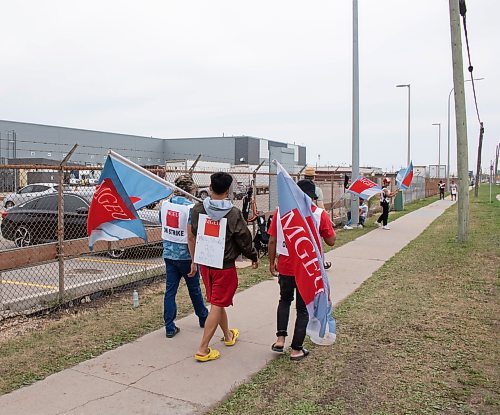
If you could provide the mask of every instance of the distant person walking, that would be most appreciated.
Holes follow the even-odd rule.
[[[440,197],[440,201],[442,198],[444,201],[445,197],[445,191],[446,185],[441,179],[438,184],[439,193]]]
[[[456,202],[457,198],[458,188],[453,179],[450,185],[451,200],[453,201],[454,199]]]
[[[315,192],[316,198],[315,202],[318,207],[322,209],[325,209],[324,202],[324,197],[323,192],[321,188],[315,184]],[[305,168],[304,173],[304,178],[311,180],[314,184],[314,180],[316,175],[315,169],[311,166],[309,166]]]
[[[388,225],[388,220],[390,203],[390,199],[396,195],[400,191],[397,188],[393,193],[388,188],[391,182],[389,178],[385,177],[383,180],[383,183],[381,195],[380,204],[382,208],[382,213],[376,222],[377,226],[385,230],[390,230],[390,227]]]

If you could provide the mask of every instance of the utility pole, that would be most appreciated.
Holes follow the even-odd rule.
[[[464,85],[463,64],[461,33],[459,6],[459,0],[449,0],[451,42],[453,74],[454,90],[455,114],[457,141],[457,161],[459,197],[457,202],[458,208],[458,227],[457,238],[458,242],[464,242],[468,241],[469,235],[469,188],[468,165],[468,154],[467,131]]]
[[[352,167],[351,182],[353,182],[359,177],[359,68],[358,45],[358,0],[353,0],[353,87],[352,91],[353,95],[352,108]],[[358,198],[352,198],[351,194],[351,222],[355,228],[359,221],[359,202]]]
[[[484,130],[483,123],[482,121],[480,124],[480,131],[478,149],[477,164],[476,175],[476,179],[474,185],[474,196],[476,200],[478,196],[478,190],[481,173],[481,159],[482,147]]]

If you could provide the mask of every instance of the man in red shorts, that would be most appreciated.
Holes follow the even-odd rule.
[[[258,268],[258,256],[253,244],[251,234],[240,210],[232,205],[231,201],[227,199],[233,179],[231,175],[222,171],[211,176],[211,197],[196,205],[192,208],[191,219],[191,225],[188,225],[188,243],[193,261],[191,267],[191,274],[195,275],[197,268],[195,261],[197,249],[202,249],[202,241],[208,237],[213,238],[212,243],[221,247],[220,253],[217,249],[209,252],[215,257],[220,254],[220,258],[215,258],[214,260],[220,259],[221,267],[208,266],[200,264],[200,271],[206,290],[207,299],[211,306],[210,311],[206,320],[202,340],[195,356],[196,361],[204,362],[216,359],[221,355],[218,350],[210,348],[209,344],[218,326],[223,330],[225,346],[233,346],[239,335],[238,328],[229,329],[228,319],[225,308],[233,304],[233,297],[237,289],[238,281],[235,263],[236,258],[241,254],[252,260],[252,268]],[[198,248],[196,242],[196,238],[200,239]],[[225,222],[225,229],[220,229]]]

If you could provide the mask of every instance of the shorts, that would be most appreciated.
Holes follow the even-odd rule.
[[[233,298],[238,285],[238,280],[236,267],[225,269],[217,269],[201,265],[200,266],[200,272],[206,291],[207,302],[220,307],[227,307],[233,304]]]

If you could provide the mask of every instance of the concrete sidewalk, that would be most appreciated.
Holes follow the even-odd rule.
[[[200,414],[222,399],[236,387],[278,356],[269,349],[275,338],[276,308],[279,296],[277,280],[269,280],[241,292],[235,298],[235,307],[228,310],[230,326],[240,328],[241,335],[236,347],[228,348],[218,339],[211,344],[221,352],[221,359],[206,363],[196,362],[193,357],[202,334],[194,314],[176,322],[182,330],[174,339],[166,339],[162,328],[131,343],[56,374],[34,384],[0,397],[1,415],[30,414],[188,414]],[[389,259],[420,234],[428,225],[454,203],[444,199],[404,216],[390,224],[391,231],[376,229],[343,246],[328,253],[326,258],[334,263],[329,273],[333,289],[333,297],[336,304],[347,297]]]

